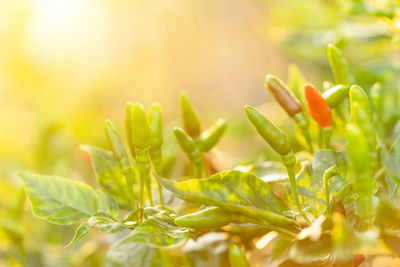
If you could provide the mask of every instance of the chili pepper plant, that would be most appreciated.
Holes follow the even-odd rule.
[[[357,266],[374,256],[370,248],[385,245],[386,252],[400,256],[400,211],[397,193],[400,182],[400,142],[389,133],[391,126],[384,120],[383,87],[378,83],[368,89],[358,86],[342,53],[335,45],[328,45],[327,54],[334,78],[334,82],[325,82],[323,86],[301,83],[300,76],[290,77],[290,87],[270,73],[265,78],[266,87],[296,126],[296,140],[290,143],[286,134],[272,123],[269,115],[250,105],[244,107],[248,122],[264,141],[265,148],[270,147],[279,155],[280,161],[256,161],[235,166],[227,170],[217,170],[207,152],[214,148],[227,130],[229,124],[222,118],[207,130],[203,130],[197,114],[187,94],[181,93],[180,100],[182,127],[173,128],[176,143],[187,156],[189,164],[178,174],[170,172],[174,165],[186,165],[186,162],[176,162],[164,149],[163,119],[160,105],[155,103],[148,112],[140,102],[126,104],[125,123],[126,143],[121,138],[118,131],[108,119],[105,123],[105,132],[109,145],[108,149],[84,145],[81,149],[88,153],[99,186],[93,188],[86,184],[61,177],[25,173],[21,174],[34,215],[51,223],[66,225],[77,224],[75,236],[66,246],[76,246],[93,229],[112,236],[113,242],[105,259],[105,266],[292,266]]]

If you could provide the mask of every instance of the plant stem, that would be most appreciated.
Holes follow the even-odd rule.
[[[296,160],[296,159],[292,152],[291,151],[288,155],[282,156],[282,158],[283,162],[286,167],[289,179],[290,185],[292,189],[292,196],[300,215],[303,216],[306,221],[311,224],[311,222],[308,218],[304,213],[301,206],[300,202],[300,198],[299,198],[297,186],[295,172],[294,167]]]
[[[150,167],[149,156],[148,158],[149,151],[147,148],[143,149],[140,149],[136,148],[136,159],[140,175],[140,204],[139,208],[143,209],[144,205],[144,186],[146,186],[150,203],[152,206],[154,205],[152,196],[151,185],[150,171]],[[143,210],[140,215],[140,221],[142,220],[143,216]]]
[[[330,140],[332,133],[332,128],[330,127],[322,127],[320,128],[321,138],[322,139],[321,141],[322,145],[321,146],[322,149],[325,149],[330,147]]]
[[[122,171],[125,178],[126,184],[128,188],[128,190],[129,198],[132,210],[135,210],[136,208],[136,199],[133,190],[134,174],[129,163],[127,164],[122,162],[122,159],[120,162],[122,166]],[[128,160],[130,159],[125,159]]]
[[[311,153],[314,153],[314,150],[312,144],[311,135],[309,129],[309,124],[303,113],[298,113],[293,117],[296,123],[301,130],[304,137],[306,141],[308,146]]]
[[[323,177],[323,181],[325,194],[326,208],[326,213],[328,218],[330,215],[330,210],[329,183],[330,178],[331,178],[337,175],[339,170],[338,169],[335,165],[334,165],[325,170]]]

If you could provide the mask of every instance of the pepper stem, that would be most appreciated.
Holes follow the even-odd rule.
[[[329,181],[330,179],[338,174],[338,168],[334,165],[325,170],[323,177],[323,181],[325,194],[326,207],[326,211],[327,217],[330,217],[330,205],[329,186]]]
[[[330,141],[332,134],[332,127],[320,127],[321,139],[321,147],[322,149],[326,149],[330,147]]]
[[[146,186],[150,203],[152,206],[154,205],[152,195],[151,187],[150,168],[150,164],[148,155],[149,153],[149,149],[140,149],[136,148],[136,159],[139,171],[140,177],[140,204],[139,208],[143,209],[142,210],[140,214],[140,220],[141,222],[143,218],[144,198],[144,187]]]
[[[309,129],[309,124],[306,118],[303,113],[298,113],[293,117],[296,123],[301,130],[304,137],[306,141],[308,146],[311,153],[314,153],[314,150],[312,144],[311,135]]]
[[[125,178],[126,184],[128,188],[128,195],[130,202],[132,210],[135,210],[136,208],[136,199],[133,190],[133,185],[135,177],[130,165],[128,157],[120,160],[120,166],[121,164],[123,174]]]
[[[308,218],[303,211],[303,210],[300,203],[300,198],[299,198],[297,186],[295,172],[294,167],[296,160],[295,155],[294,157],[293,152],[291,152],[286,155],[282,157],[283,164],[286,166],[287,171],[291,188],[292,190],[292,196],[296,206],[300,215],[303,216],[306,221],[311,224],[311,222]]]

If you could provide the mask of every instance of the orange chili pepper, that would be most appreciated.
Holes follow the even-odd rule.
[[[305,98],[306,96],[308,110],[312,118],[322,127],[330,127],[332,123],[332,116],[331,111],[329,106],[325,100],[317,90],[311,85],[306,83],[305,88]]]

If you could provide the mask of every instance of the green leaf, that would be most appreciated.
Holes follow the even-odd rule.
[[[70,224],[78,222],[89,217],[97,211],[97,203],[95,191],[89,186],[85,184],[56,176],[48,176],[29,174],[22,174],[21,176],[24,182],[27,195],[32,205],[32,209],[34,214],[41,218],[57,224]]]
[[[165,267],[167,266],[159,249],[147,246],[146,244],[140,243],[125,243],[127,244],[113,246],[109,251],[106,258],[105,267]]]
[[[110,151],[95,147],[84,145],[86,146],[81,146],[82,149],[90,154],[93,169],[98,183],[102,190],[108,194],[114,197],[118,202],[129,203],[126,182],[119,164],[113,156],[112,152]]]
[[[134,243],[144,243],[151,247],[161,248],[172,247],[182,244],[188,240],[189,236],[187,228],[178,227],[174,223],[172,218],[168,216],[164,215],[165,216],[155,217],[147,220],[141,224],[129,235],[118,244],[122,245]]]
[[[319,182],[322,182],[324,172],[330,167],[336,165],[339,171],[339,175],[331,178],[329,181],[329,190],[332,195],[336,195],[340,190],[346,183],[347,172],[348,168],[348,156],[346,152],[336,152],[332,150],[321,150],[313,154],[312,167],[313,171],[313,175],[317,178]]]
[[[340,175],[345,176],[347,172],[348,164],[348,156],[346,152],[336,152],[332,150],[321,150],[313,154],[312,167],[314,176],[321,180],[322,180],[325,170],[334,165],[338,167]]]
[[[117,201],[111,196],[99,190],[97,192],[98,196],[97,197],[97,202],[98,212],[104,212],[116,217],[118,216],[118,210],[119,210]]]
[[[253,174],[232,170],[218,173],[208,178],[187,180],[183,182],[175,182],[158,177],[157,180],[166,188],[172,192],[178,197],[188,201],[210,206],[216,206],[232,212],[240,213],[245,216],[274,225],[288,225],[293,224],[292,220],[279,214],[287,209],[287,206],[278,198],[274,195],[269,184],[264,182],[258,177]]]
[[[76,229],[75,234],[73,238],[65,247],[65,248],[70,246],[76,243],[82,239],[89,231],[91,228],[91,227],[88,222],[84,222]]]
[[[119,221],[108,216],[107,214],[98,213],[90,218],[89,217],[88,223],[91,227],[95,227],[99,229],[100,232],[105,233],[113,233],[118,232],[129,229],[129,228]]]

